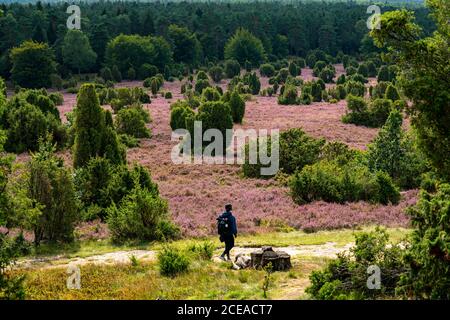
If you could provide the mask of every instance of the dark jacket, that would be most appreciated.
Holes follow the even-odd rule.
[[[230,221],[231,227],[231,235],[232,233],[235,237],[237,234],[237,229],[236,218],[233,216],[231,211],[226,211],[220,215],[220,218],[226,218]]]

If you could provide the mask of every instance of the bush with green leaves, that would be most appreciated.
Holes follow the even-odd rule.
[[[294,85],[286,85],[285,87],[284,85],[282,92],[278,98],[278,104],[285,105],[292,105],[299,104],[298,94],[297,89]]]
[[[160,271],[162,275],[170,277],[174,277],[179,274],[187,272],[190,266],[190,262],[189,258],[186,253],[175,248],[170,246],[165,246],[158,254],[158,263]]]
[[[326,66],[323,70],[321,70],[318,76],[321,79],[326,83],[332,83],[336,73],[335,69],[330,66]]]
[[[313,69],[313,75],[317,77],[318,77],[320,73],[327,65],[328,64],[324,61],[317,61],[314,66]]]
[[[59,106],[63,105],[64,101],[64,99],[62,94],[58,92],[53,92],[48,95],[49,99],[57,106]]]
[[[105,112],[100,106],[94,84],[84,84],[80,89],[77,99],[77,106],[75,110],[75,120],[74,129],[75,139],[73,152],[74,166],[76,168],[84,166],[91,158],[98,156],[106,157],[114,163],[119,164],[124,163],[126,159],[125,151],[121,146],[118,140],[114,127],[111,113],[108,111]]]
[[[251,73],[246,73],[243,78],[243,83],[247,85],[248,85],[251,90],[251,93],[254,95],[258,94],[260,92],[261,84],[261,83],[258,77],[255,72],[249,72]]]
[[[172,130],[183,129],[187,129],[187,127],[186,120],[190,118],[195,117],[195,113],[186,101],[177,101],[171,105],[170,124]]]
[[[139,184],[140,188],[148,190],[157,194],[157,185],[152,182],[149,172],[143,167],[139,165],[134,165],[130,169],[125,165],[115,165],[105,158],[97,157],[91,159],[83,168],[75,170],[75,185],[79,200],[81,201],[83,213],[85,220],[90,220],[100,218],[103,220],[106,218],[106,209],[111,206],[113,202],[117,204]],[[94,215],[90,214],[94,211]]]
[[[150,130],[146,126],[146,122],[149,118],[147,110],[147,116],[143,116],[144,109],[140,105],[136,105],[138,106],[121,109],[117,114],[115,120],[115,124],[118,134],[126,134],[138,138],[146,138],[150,137]]]
[[[219,92],[216,88],[210,87],[206,87],[202,92],[202,100],[205,101],[219,101],[221,98],[221,96]]]
[[[224,74],[224,70],[219,66],[215,66],[209,69],[209,74],[211,78],[214,82],[219,83],[222,79]]]
[[[294,63],[296,62],[290,62],[288,66],[288,68],[290,75],[294,77],[298,76],[301,69]]]
[[[399,244],[389,245],[389,234],[383,229],[378,228],[373,231],[360,233],[355,235],[355,246],[349,250],[349,254],[338,254],[337,259],[330,261],[323,270],[313,271],[310,276],[311,285],[305,291],[315,299],[328,300],[343,300],[350,299],[355,300],[388,298],[395,295],[396,288],[400,280],[401,275],[405,272],[405,266],[402,260],[402,249]],[[368,271],[371,266],[376,266],[380,268],[381,272],[381,285],[380,289],[370,289],[367,284],[368,282]]]
[[[364,98],[356,96],[351,94],[347,96],[347,105],[350,112],[344,115],[342,119],[343,123],[349,123],[371,127],[381,127],[386,121],[390,113],[393,108],[393,104],[391,100],[383,99],[377,99],[370,101],[370,104],[368,105]]]
[[[264,63],[266,64],[261,64],[259,69],[260,71],[261,76],[270,77],[272,77],[275,73],[275,69],[273,65],[268,63]]]
[[[161,198],[157,189],[149,190],[145,188],[141,188],[139,182],[135,182],[135,187],[116,205],[115,201],[107,210],[107,216],[106,221],[111,232],[113,241],[118,242],[122,242],[126,240],[138,240],[142,241],[161,240],[165,240],[173,238],[178,234],[178,228],[169,222],[169,213],[167,200]]]
[[[21,234],[14,239],[12,239],[0,232],[0,300],[20,300],[25,299],[26,295],[24,285],[25,276],[21,275],[16,275],[12,274],[10,269],[16,262],[19,257],[24,254],[24,244],[25,240]]]
[[[147,63],[143,63],[138,70],[138,77],[140,80],[150,78],[154,76],[158,73],[158,68],[155,66]]]
[[[291,174],[301,169],[306,165],[314,163],[319,160],[321,149],[325,143],[325,139],[316,139],[309,136],[301,128],[296,128],[294,129],[290,129],[280,133],[279,140],[279,169],[286,174]],[[246,144],[244,149],[245,155],[245,162],[242,166],[242,170],[245,177],[255,177],[260,178],[264,177],[268,178],[271,176],[261,176],[261,169],[265,166],[259,161],[255,164],[251,164],[249,157],[249,144]],[[269,136],[267,141],[260,141],[263,143],[267,143],[267,151],[268,155],[271,155],[271,139]],[[249,142],[251,143],[256,143],[255,149],[259,151],[259,139]]]
[[[427,164],[424,155],[418,149],[416,145],[414,136],[410,133],[409,135],[405,135],[402,128],[402,116],[399,111],[394,109],[390,114],[386,122],[380,130],[377,136],[373,142],[369,144],[367,153],[368,165],[372,171],[381,170],[389,174],[396,183],[403,189],[410,189],[418,187],[421,181],[421,176],[427,169]]]
[[[386,89],[385,96],[385,97],[383,98],[388,99],[394,102],[398,100],[400,100],[400,96],[397,89],[393,84],[389,84]]]
[[[388,82],[391,81],[391,75],[390,77],[388,66],[384,65],[380,67],[377,77],[377,81],[380,82],[384,81]]]
[[[29,164],[29,174],[28,191],[29,197],[40,210],[39,218],[31,223],[34,233],[34,243],[38,246],[43,239],[52,242],[60,241],[63,242],[70,242],[74,240],[74,227],[79,218],[78,207],[72,175],[67,168],[65,168],[61,159],[57,158],[54,154],[55,148],[50,141],[43,142],[41,139],[38,153],[32,154],[32,158]]]
[[[19,153],[26,151],[37,151],[39,138],[44,136],[48,133],[52,134],[57,145],[61,149],[65,144],[67,140],[67,134],[66,129],[62,124],[59,118],[55,117],[52,113],[45,113],[37,106],[31,104],[23,100],[17,100],[14,102],[10,101],[6,106],[10,110],[2,112],[1,121],[3,128],[8,130],[8,138],[5,145],[5,150],[12,152]]]
[[[382,81],[380,82],[379,82],[373,87],[371,91],[371,95],[372,99],[380,99],[385,97],[385,95],[387,88],[390,84],[391,83]]]
[[[228,102],[231,110],[233,121],[235,123],[242,123],[243,118],[245,114],[245,102],[240,95],[235,89],[231,94]]]
[[[415,228],[412,234],[409,246],[405,255],[405,262],[408,267],[408,271],[402,275],[398,288],[398,292],[409,299],[437,299],[446,300],[450,299],[450,274],[449,255],[448,248],[450,243],[449,239],[450,229],[450,216],[448,213],[450,205],[450,184],[434,180],[427,189],[421,190],[417,204],[408,210],[412,225]]]
[[[188,247],[188,251],[192,252],[194,255],[202,260],[204,260],[208,261],[212,259],[214,252],[215,247],[213,243],[209,241],[205,241],[200,243],[197,242]]]
[[[201,80],[197,80],[195,84],[195,92],[200,95],[203,91],[205,88],[212,87],[207,79],[199,79]]]
[[[400,194],[398,189],[388,174],[380,171],[376,172],[371,172],[368,167],[356,161],[350,161],[343,166],[335,161],[320,161],[310,165],[306,165],[301,171],[297,171],[290,180],[291,195],[296,203],[303,204],[318,200],[337,203],[354,202],[362,200],[377,203],[387,204],[390,203],[397,204],[400,198]]]
[[[122,75],[120,71],[117,66],[118,65],[113,65],[112,70],[111,68],[112,77],[115,82],[121,82],[122,80]]]
[[[346,84],[345,82],[345,87],[347,94],[350,94],[356,96],[364,97],[365,93],[365,87],[363,83],[356,81],[347,79]]]
[[[226,77],[230,79],[236,76],[239,76],[241,67],[238,61],[233,59],[228,59],[230,60],[226,60],[224,64],[224,70]]]

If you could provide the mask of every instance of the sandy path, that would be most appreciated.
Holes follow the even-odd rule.
[[[102,265],[109,265],[129,263],[132,256],[136,257],[140,262],[147,262],[156,260],[158,250],[124,250],[81,258],[67,258],[60,255],[54,256],[50,256],[21,260],[16,264],[16,268],[25,269],[36,269],[59,268],[67,266],[70,264],[79,265],[93,264]],[[328,242],[321,245],[304,245],[300,246],[274,247],[275,251],[279,250],[287,252],[293,257],[298,256],[308,256],[330,258],[335,258],[338,253],[348,250],[355,244],[349,243],[344,246],[338,246],[333,242]],[[252,247],[235,247],[232,251],[232,258],[239,253],[249,254],[260,248]],[[217,257],[221,250],[216,250],[213,260],[217,262],[222,261]]]

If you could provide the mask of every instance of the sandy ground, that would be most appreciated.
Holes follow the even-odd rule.
[[[32,269],[37,268],[41,269],[52,268],[59,268],[66,267],[70,265],[77,265],[79,266],[88,264],[103,265],[110,265],[131,263],[130,257],[135,257],[138,261],[145,262],[155,261],[157,257],[157,251],[153,250],[124,250],[98,255],[94,255],[84,258],[76,258],[68,259],[62,256],[51,256],[27,259],[19,261],[14,268],[27,269]],[[321,245],[308,245],[273,248],[276,251],[284,251],[293,257],[302,256],[330,258],[335,258],[337,254],[348,250],[355,244],[349,243],[344,246],[338,246],[333,242],[329,242]],[[233,248],[231,257],[232,261],[237,254],[243,254],[247,255],[260,248],[240,247]],[[219,258],[220,251],[217,250],[212,260],[218,263],[223,262]]]

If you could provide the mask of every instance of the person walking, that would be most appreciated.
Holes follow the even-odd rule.
[[[217,219],[218,223],[218,232],[220,237],[220,241],[225,243],[225,249],[220,258],[221,260],[226,261],[225,256],[229,261],[231,260],[230,255],[230,250],[234,247],[235,237],[237,237],[237,225],[235,216],[233,216],[232,211],[232,204],[225,204],[225,212],[220,215]]]

